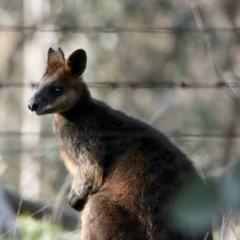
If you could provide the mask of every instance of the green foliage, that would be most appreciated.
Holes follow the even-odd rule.
[[[187,184],[182,188],[178,191],[175,197],[171,215],[172,216],[172,220],[176,227],[186,232],[191,231],[199,231],[206,230],[211,224],[214,216],[216,220],[220,220],[222,217],[222,213],[225,209],[230,208],[237,212],[239,211],[240,207],[240,161],[238,161],[233,168],[229,178],[227,180],[208,178],[205,183],[201,180],[195,180]]]
[[[238,161],[235,165],[229,178],[223,188],[222,195],[223,198],[225,202],[226,203],[230,206],[234,208],[239,210],[240,206],[240,161]]]
[[[176,196],[173,209],[172,210],[172,218],[174,223],[176,227],[181,229],[181,230],[186,232],[195,230],[200,231],[207,229],[210,225],[213,214],[216,213],[220,204],[221,198],[219,198],[220,193],[219,190],[219,186],[214,182],[210,182],[206,183],[201,180],[193,180],[180,189]]]
[[[25,215],[26,216],[21,216],[19,219],[19,225],[25,240],[37,240],[35,239],[42,240],[46,240],[59,239],[57,236],[63,232],[63,228],[62,230],[61,227],[57,226],[46,220],[38,221],[35,220],[30,217]]]

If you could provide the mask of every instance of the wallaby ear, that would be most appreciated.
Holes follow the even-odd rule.
[[[85,70],[87,61],[87,57],[86,53],[83,49],[79,49],[75,51],[69,56],[69,57],[66,63],[67,70],[68,68],[70,72],[75,78],[81,75],[82,75]]]
[[[64,62],[65,60],[64,53],[62,49],[59,47],[58,50],[58,52],[61,56],[63,60]]]
[[[56,70],[58,67],[63,66],[64,62],[65,62],[64,55],[64,54],[61,48],[58,48],[58,51],[55,51],[51,48],[50,47],[48,51],[48,55],[47,64],[48,64],[47,69],[48,72]]]

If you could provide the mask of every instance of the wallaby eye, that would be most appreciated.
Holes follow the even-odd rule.
[[[59,95],[62,93],[62,88],[58,87],[53,87],[51,90],[52,93]]]

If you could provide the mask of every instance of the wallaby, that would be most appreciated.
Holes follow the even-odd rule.
[[[172,198],[178,189],[193,178],[198,178],[195,168],[188,158],[160,132],[147,124],[126,115],[91,97],[90,93],[83,79],[83,74],[86,67],[87,57],[85,51],[81,49],[75,50],[65,62],[63,51],[59,48],[57,52],[50,48],[48,52],[47,69],[34,95],[29,101],[28,106],[31,111],[38,115],[54,113],[54,130],[59,144],[61,155],[73,177],[69,198],[69,202],[72,207],[81,212],[82,223],[81,240],[107,240],[111,239],[118,240],[208,240],[212,239],[211,229],[208,234],[199,232],[188,234],[174,227],[170,215]]]

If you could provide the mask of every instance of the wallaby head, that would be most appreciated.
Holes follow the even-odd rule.
[[[63,51],[58,47],[58,51],[54,51],[51,47],[48,51],[47,67],[46,72],[42,78],[39,83],[36,91],[33,97],[29,100],[28,107],[30,110],[38,115],[53,113],[61,113],[67,111],[72,108],[81,97],[86,89],[85,84],[82,79],[82,75],[86,67],[87,57],[85,51],[81,49],[79,49],[73,52],[65,62],[65,60]]]

